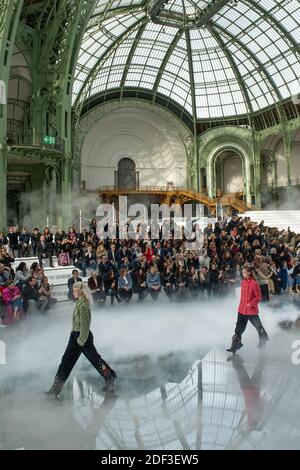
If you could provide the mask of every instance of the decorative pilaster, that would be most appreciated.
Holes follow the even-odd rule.
[[[193,138],[191,135],[187,135],[186,139],[185,140],[185,144],[187,156],[187,178],[188,178],[187,182],[188,188],[193,189],[191,190],[197,191],[197,148],[196,143],[197,139]]]
[[[291,135],[290,133],[286,131],[283,136],[284,150],[287,166],[287,174],[288,186],[291,186],[291,170],[290,166],[291,152]]]
[[[60,185],[61,193],[61,203],[59,213],[59,218],[60,224],[67,228],[71,224],[72,220],[72,159],[71,155],[67,155],[64,159],[62,163],[61,170],[61,187]]]
[[[16,32],[20,14],[24,0],[2,0],[0,3],[0,80],[4,83],[7,97],[8,82],[11,59]],[[7,104],[0,103],[0,229],[6,228],[6,219],[7,203],[6,199],[7,195],[7,149],[6,144],[7,122]]]
[[[262,188],[261,181],[262,177],[261,172],[261,140],[258,134],[254,132],[253,137],[253,151],[254,173],[254,181],[252,182],[254,190],[255,198],[255,205],[257,209],[261,208],[261,192]]]

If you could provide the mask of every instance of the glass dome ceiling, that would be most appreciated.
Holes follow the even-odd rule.
[[[94,96],[118,89],[122,96],[123,90],[140,89],[151,91],[154,102],[157,95],[163,95],[174,102],[196,119],[211,119],[245,115],[264,109],[289,98],[300,90],[300,6],[298,0],[170,0],[166,2],[158,0],[147,1],[135,0],[98,0],[83,38],[77,63],[73,93],[73,103],[90,100]]]

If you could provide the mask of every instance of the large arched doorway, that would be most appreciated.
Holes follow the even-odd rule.
[[[242,192],[246,198],[246,203],[250,205],[252,204],[251,188],[251,170],[247,155],[244,153],[243,149],[231,147],[226,147],[211,153],[207,161],[207,172],[208,194],[210,198],[218,197],[221,195],[228,195]]]
[[[224,193],[230,193],[243,192],[244,188],[243,187],[243,175],[242,160],[240,156],[232,154],[228,156],[224,159],[223,166],[223,189]]]
[[[135,162],[131,158],[125,157],[119,161],[118,166],[116,182],[118,188],[125,189],[137,189],[137,175]]]
[[[237,152],[230,150],[224,150],[217,155],[215,161],[215,189],[222,192],[224,194],[233,194],[239,192],[244,192],[244,177],[243,164],[241,156]]]

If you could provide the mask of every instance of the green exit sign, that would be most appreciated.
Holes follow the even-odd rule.
[[[45,135],[43,138],[43,143],[47,145],[55,145],[56,140],[54,136]]]

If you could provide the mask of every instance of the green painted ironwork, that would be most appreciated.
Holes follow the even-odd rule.
[[[5,224],[6,203],[5,198],[7,169],[11,167],[10,158],[15,162],[25,160],[40,163],[39,178],[35,180],[34,189],[45,180],[51,181],[49,168],[56,170],[58,195],[62,212],[58,215],[64,224],[71,219],[71,200],[72,190],[80,180],[80,163],[75,161],[73,142],[80,117],[83,109],[90,99],[90,87],[105,63],[131,35],[135,34],[121,78],[119,100],[124,100],[127,90],[125,86],[132,60],[144,32],[151,23],[148,1],[125,6],[120,3],[114,9],[114,0],[107,0],[103,13],[95,15],[96,0],[46,0],[32,4],[17,0],[0,0],[0,80],[8,84],[13,46],[17,46],[26,59],[31,74],[32,92],[29,103],[20,103],[26,111],[26,117],[34,131],[30,132],[18,122],[9,121],[11,129],[7,131],[7,107],[0,104],[0,228]],[[186,38],[192,105],[192,122],[193,134],[186,146],[188,157],[188,171],[191,178],[189,185],[194,189],[200,189],[199,174],[199,164],[205,160],[197,130],[201,120],[197,118],[193,56],[191,48],[191,35],[194,28],[205,24],[230,65],[243,96],[248,111],[247,116],[243,114],[244,124],[250,128],[246,136],[238,126],[237,132],[247,148],[254,167],[255,181],[254,187],[255,197],[259,202],[261,187],[260,163],[261,143],[266,136],[273,132],[278,133],[283,142],[286,159],[288,182],[292,178],[290,164],[293,131],[300,127],[300,117],[290,120],[286,111],[287,100],[282,95],[265,63],[257,57],[250,47],[218,22],[218,12],[227,2],[221,0],[210,3],[206,13],[197,7],[194,13],[186,14],[185,7],[189,2],[182,2],[182,13],[175,13],[171,1],[163,10],[159,10],[162,2],[154,1],[150,6],[157,9],[158,23],[168,26],[177,24],[173,38],[166,48],[152,89],[147,91],[153,104],[162,97],[158,91],[170,59],[182,37]],[[74,81],[75,68],[84,70],[84,65],[79,64],[77,58],[85,31],[97,26],[101,28],[107,19],[145,12],[143,16],[117,37],[108,32],[113,41],[97,58],[97,62],[88,72],[72,109],[72,89]],[[254,112],[249,92],[229,47],[230,43],[235,44],[249,59],[266,83],[275,104],[267,107],[261,117],[266,128],[258,133],[255,129],[255,120],[260,111]],[[260,3],[253,0],[244,0],[242,5],[247,5],[261,16],[287,43],[291,52],[300,60],[300,46],[293,35],[272,13],[276,5],[268,12]],[[186,110],[185,106],[177,104],[182,116]],[[172,94],[165,99],[173,108]],[[207,119],[207,125],[215,125],[216,119]],[[269,127],[274,115],[278,124]],[[222,138],[216,134],[216,146]],[[9,104],[18,104],[10,98]]]

